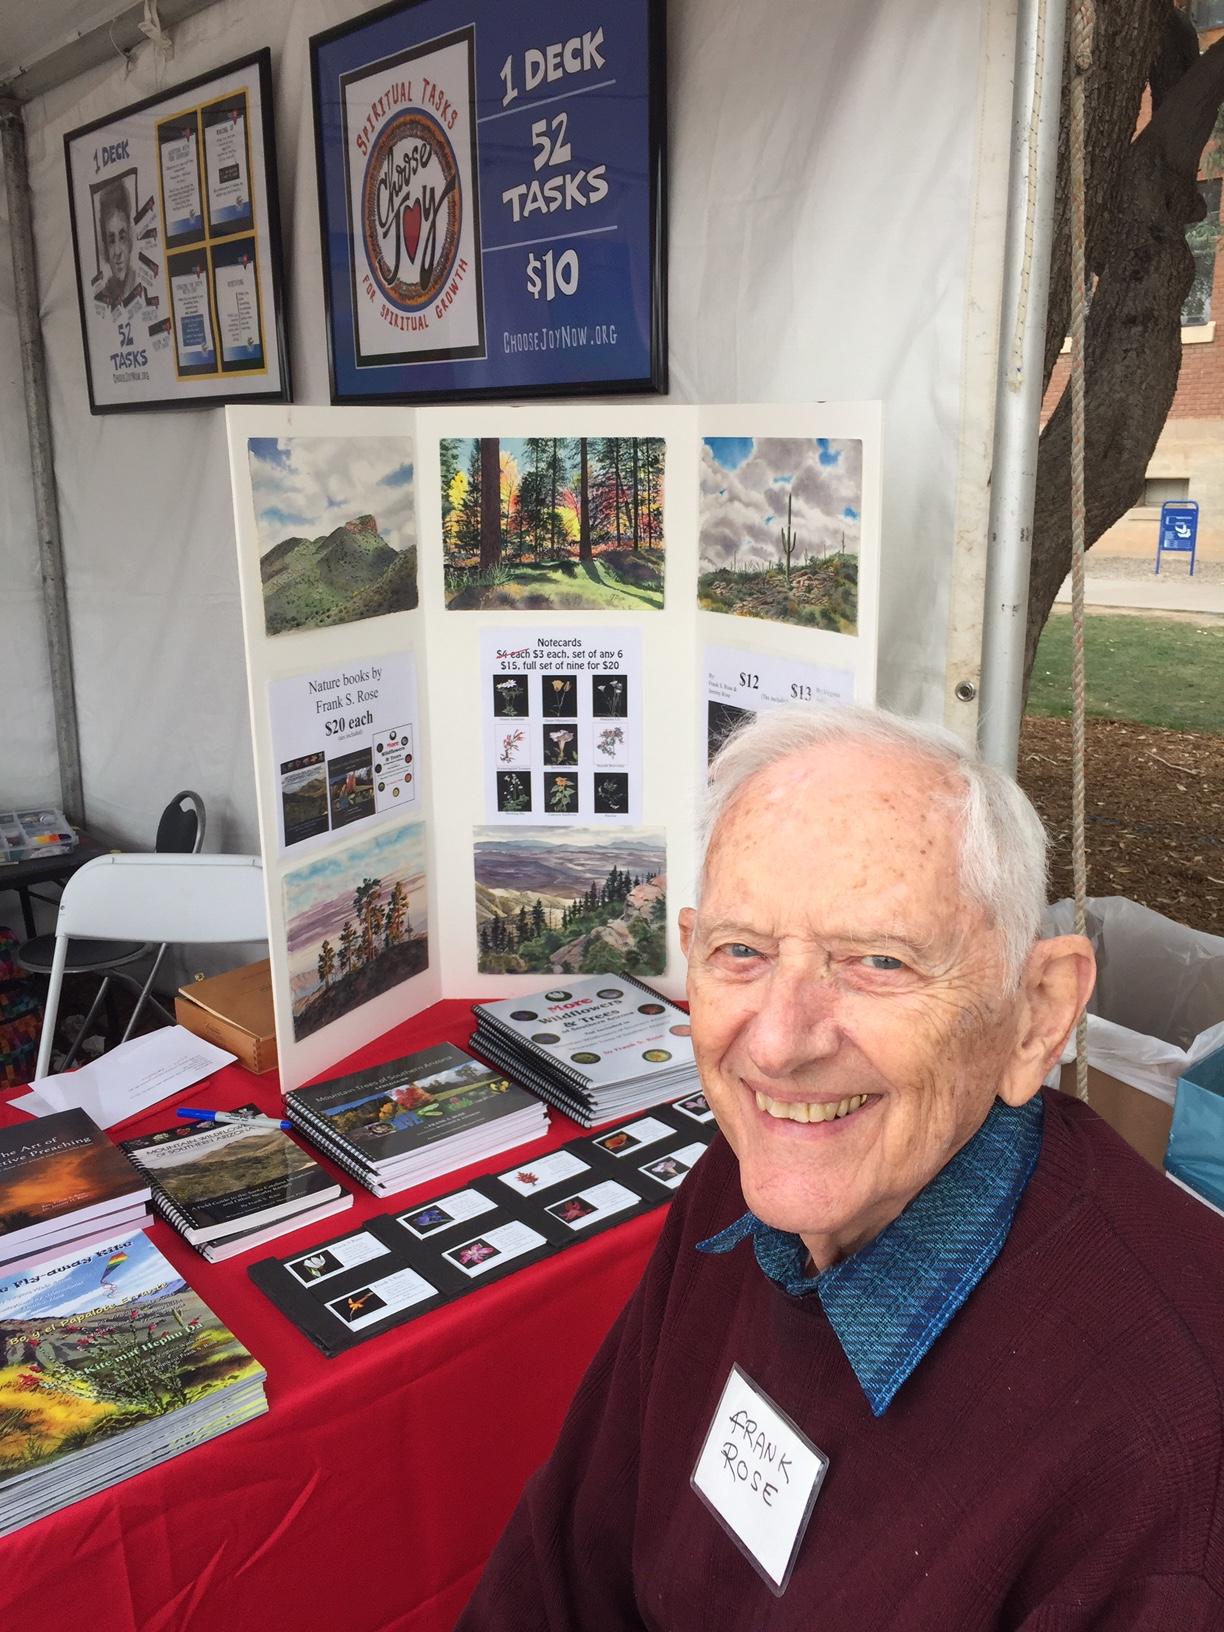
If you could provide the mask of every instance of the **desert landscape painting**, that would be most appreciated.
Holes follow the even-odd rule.
[[[857,439],[706,437],[701,450],[698,603],[702,610],[789,623],[847,634],[857,631],[858,561],[862,504],[862,444]]]

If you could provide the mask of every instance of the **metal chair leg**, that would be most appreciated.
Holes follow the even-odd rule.
[[[167,947],[167,943],[162,943],[158,949],[151,968],[138,996],[129,1021],[122,1035],[121,1042],[126,1042],[130,1037],[134,1027],[147,998],[164,957]]]
[[[86,1015],[60,1067],[61,1070],[67,1070],[72,1065],[107,992],[110,982],[110,976],[106,975],[102,980]]]

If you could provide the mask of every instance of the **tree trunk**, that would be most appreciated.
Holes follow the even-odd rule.
[[[632,547],[635,552],[640,550],[639,484],[639,440],[636,436],[632,438]]]
[[[501,549],[500,442],[498,438],[481,438],[481,491],[479,568],[483,571],[497,566],[500,561]]]
[[[1135,502],[1175,392],[1181,358],[1180,311],[1193,280],[1193,257],[1185,242],[1186,224],[1202,217],[1203,205],[1194,180],[1224,92],[1224,40],[1199,57],[1192,25],[1168,0],[1097,0],[1092,62],[1086,81],[1086,241],[1089,276],[1097,279],[1087,317],[1085,341],[1085,538],[1090,546]],[[1026,693],[1040,635],[1071,562],[1070,471],[1070,393],[1066,391],[1042,433],[1038,459],[1024,676]],[[1047,385],[1070,325],[1069,85],[1064,82],[1044,377]],[[1154,112],[1150,123],[1134,137],[1145,85],[1150,82]]]
[[[593,557],[590,532],[589,499],[588,441],[584,436],[580,441],[579,536],[579,561],[586,563],[593,563]]]
[[[1186,225],[1204,215],[1196,175],[1200,155],[1211,133],[1224,90],[1224,38],[1167,88],[1151,121],[1126,149],[1109,220],[1097,219],[1094,264],[1100,269],[1085,325],[1085,539],[1093,543],[1137,501],[1153,451],[1172,404],[1181,363],[1180,312],[1194,278],[1194,260],[1185,238]],[[1071,563],[1070,463],[1071,407],[1069,390],[1064,393],[1042,433],[1039,450],[1025,660],[1026,692],[1042,630]],[[1052,300],[1046,352],[1048,368],[1062,343],[1067,299]]]
[[[555,557],[557,545],[556,531],[557,517],[559,441],[555,437],[552,441],[551,468],[550,534],[550,548]]]
[[[622,531],[622,489],[620,465],[620,438],[613,438],[614,510],[614,541],[619,547]]]

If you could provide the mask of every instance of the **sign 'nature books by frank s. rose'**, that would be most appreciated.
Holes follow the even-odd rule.
[[[141,1232],[119,1235],[89,1250],[72,1250],[16,1275],[0,1275],[0,1451],[0,1535],[7,1533],[192,1448],[265,1411],[264,1370]]]

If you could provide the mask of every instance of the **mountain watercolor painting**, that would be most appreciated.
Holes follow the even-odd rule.
[[[260,568],[267,635],[325,627],[415,608],[418,603],[413,449],[406,438],[248,438],[248,455],[260,545]]]

